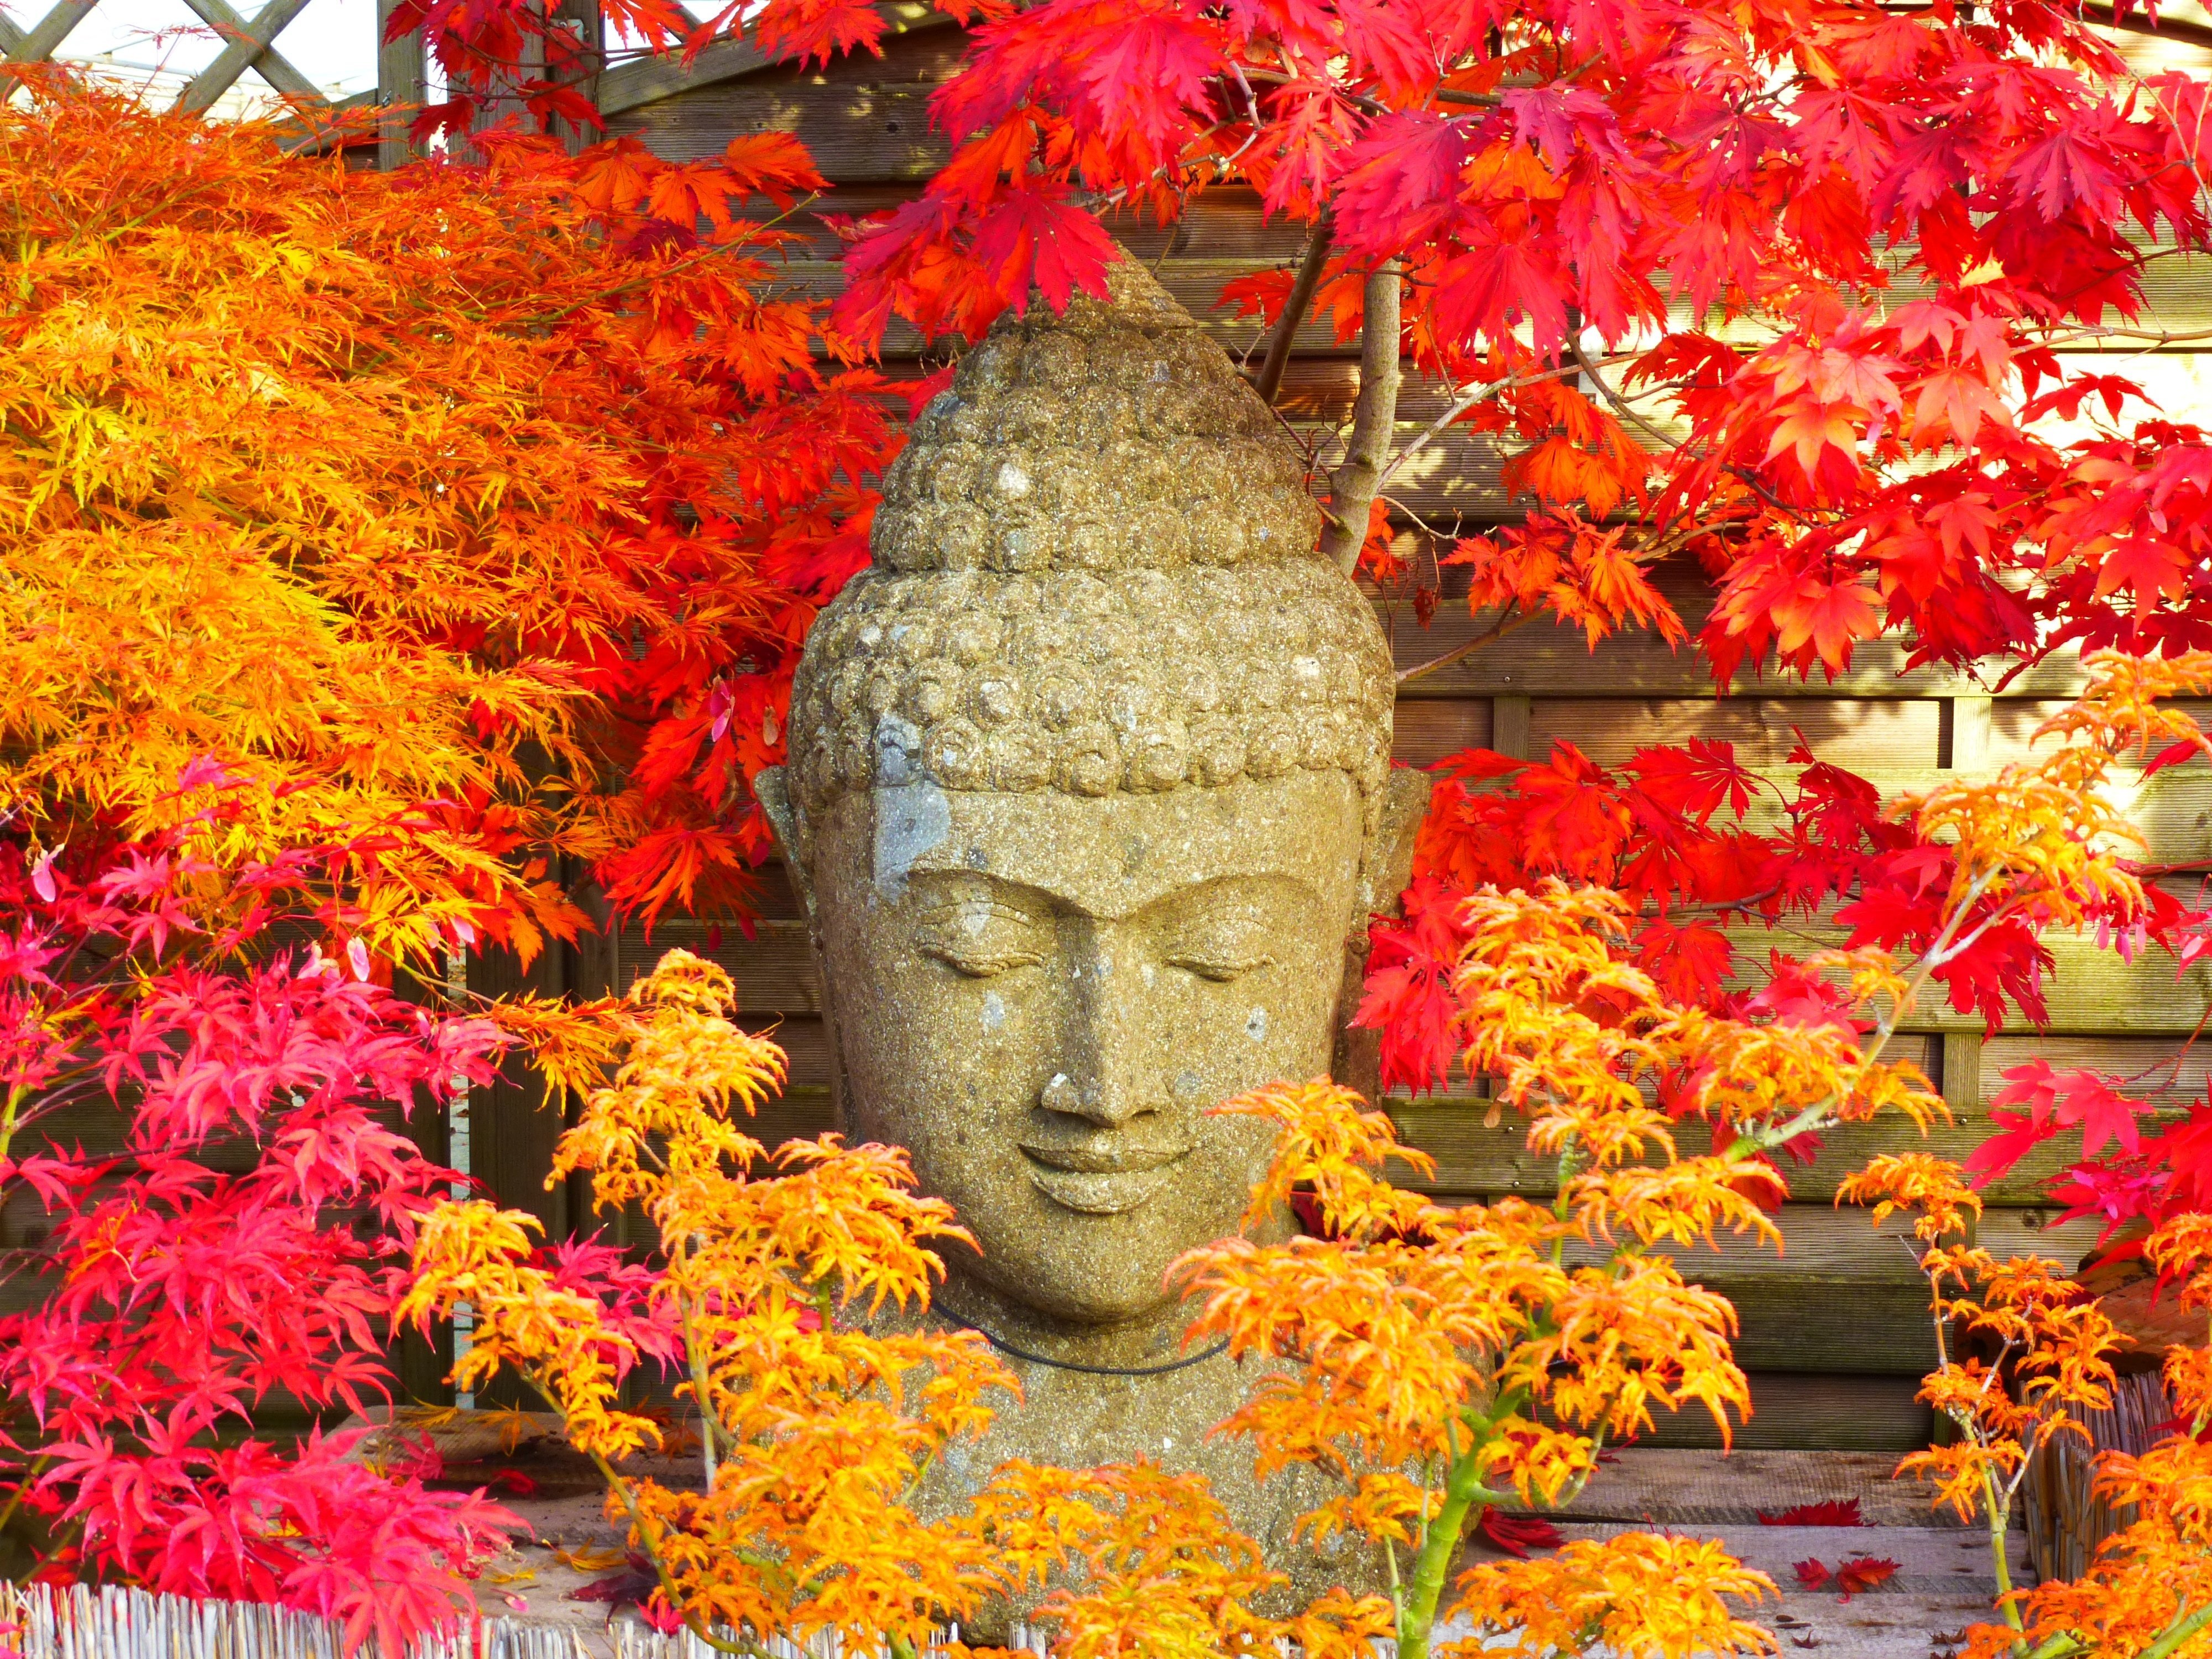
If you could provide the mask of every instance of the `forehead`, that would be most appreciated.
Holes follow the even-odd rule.
[[[1362,808],[1356,785],[1342,772],[1300,771],[1263,781],[1247,779],[1216,787],[1185,787],[1158,793],[1085,798],[1050,791],[1020,793],[940,791],[927,784],[848,796],[832,814],[831,833],[864,859],[877,891],[892,896],[911,876],[939,873],[981,874],[1044,892],[1080,911],[1107,917],[1130,915],[1182,888],[1239,876],[1287,878],[1328,899],[1350,891],[1362,854]]]

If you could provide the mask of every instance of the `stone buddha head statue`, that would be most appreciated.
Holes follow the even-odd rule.
[[[871,563],[822,614],[808,641],[793,692],[789,766],[760,782],[811,916],[838,1064],[841,1122],[852,1134],[908,1147],[924,1188],[951,1201],[981,1249],[951,1263],[950,1310],[1069,1356],[1141,1358],[1174,1312],[1162,1275],[1180,1252],[1232,1231],[1270,1150],[1263,1127],[1206,1109],[1249,1088],[1330,1070],[1350,963],[1361,958],[1369,912],[1395,901],[1427,780],[1389,769],[1392,662],[1371,609],[1346,576],[1316,552],[1319,520],[1297,447],[1216,346],[1138,264],[1116,265],[1109,299],[1002,320],[921,416],[884,482]]]

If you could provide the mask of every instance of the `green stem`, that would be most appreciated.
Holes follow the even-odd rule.
[[[1571,1206],[1571,1183],[1577,1168],[1577,1150],[1571,1137],[1563,1146],[1557,1168],[1553,1214],[1563,1224],[1570,1218]],[[1553,1240],[1552,1264],[1555,1270],[1564,1269],[1565,1238],[1563,1235]]]
[[[683,1617],[688,1628],[704,1644],[720,1652],[748,1656],[748,1659],[769,1659],[763,1650],[741,1639],[733,1643],[714,1636],[697,1617],[684,1607],[677,1587],[659,1551],[658,1532],[637,1504],[629,1485],[602,1453],[592,1451],[586,1453],[626,1514],[671,1607]],[[526,1381],[561,1415],[565,1428],[568,1416],[557,1394],[536,1376],[525,1371]]]
[[[2212,1621],[2212,1602],[2208,1602],[2205,1606],[2179,1618],[2154,1641],[2142,1650],[2140,1659],[2166,1659],[2180,1646]]]
[[[15,1492],[3,1508],[0,1506],[0,1530],[3,1530],[21,1506],[31,1486],[35,1484],[52,1461],[52,1454],[40,1454],[26,1468]]]
[[[1912,1006],[1936,968],[1945,959],[1965,915],[1994,878],[1993,871],[1974,878],[1960,905],[1921,957],[1902,996],[1877,1023],[1873,1042],[1863,1050],[1853,1077],[1862,1076],[1878,1060],[1894,1034],[1904,1012]],[[1740,1134],[1721,1155],[1729,1164],[1780,1145],[1804,1132],[1826,1129],[1828,1115],[1850,1097],[1849,1091],[1829,1095],[1784,1124]]]
[[[704,1472],[708,1491],[713,1491],[718,1476],[717,1420],[714,1413],[708,1376],[702,1348],[696,1337],[689,1303],[680,1295],[675,1298],[686,1352],[686,1358],[699,1413]]]
[[[1437,1516],[1426,1528],[1398,1620],[1399,1659],[1429,1659],[1431,1634],[1446,1577],[1459,1546],[1470,1510],[1487,1506],[1488,1494],[1479,1478],[1482,1455],[1489,1443],[1488,1436],[1477,1436],[1468,1450],[1455,1460],[1448,1472],[1443,1503]]]
[[[1983,1478],[1994,1577],[1998,1590],[2000,1609],[2008,1625],[2017,1632],[2024,1628],[2016,1603],[2011,1598],[2013,1588],[2009,1574],[2006,1542],[2008,1528],[2008,1505],[2000,1498],[1993,1474],[1984,1468]],[[2023,1650],[2024,1644],[2015,1644],[2015,1653]]]
[[[17,1124],[21,1104],[25,1092],[23,1085],[20,1084],[9,1091],[4,1108],[0,1109],[0,1158],[7,1157]]]

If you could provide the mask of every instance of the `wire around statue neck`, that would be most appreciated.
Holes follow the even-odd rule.
[[[1131,1368],[1091,1365],[1060,1360],[1028,1351],[1007,1342],[988,1328],[956,1314],[939,1301],[932,1310],[953,1324],[981,1335],[991,1347],[1009,1358],[1057,1370],[1094,1376],[1144,1377],[1163,1376],[1190,1368],[1225,1352],[1230,1346],[1227,1338],[1205,1350],[1158,1366]]]

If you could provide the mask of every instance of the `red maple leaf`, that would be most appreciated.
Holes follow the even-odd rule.
[[[1646,793],[1671,810],[1694,817],[1703,825],[1725,801],[1732,814],[1740,818],[1749,808],[1752,790],[1759,785],[1759,776],[1736,760],[1734,744],[1692,737],[1684,747],[1652,747],[1638,750],[1625,769],[1636,775]]]
[[[1064,311],[1077,288],[1097,298],[1105,295],[1105,268],[1120,256],[1120,249],[1091,214],[1065,200],[1065,188],[1036,179],[1036,188],[1012,188],[1005,191],[978,222],[972,250],[975,261],[992,274],[1000,292],[1018,315],[1026,311],[1031,286],[1040,290],[1055,311]]]
[[[1553,1524],[1540,1516],[1511,1514],[1492,1508],[1484,1511],[1478,1528],[1483,1540],[1515,1558],[1526,1559],[1532,1549],[1550,1550],[1564,1546],[1566,1538]]]
[[[1846,1601],[1887,1582],[1897,1573],[1899,1563],[1886,1558],[1857,1557],[1845,1562],[1836,1571],[1837,1583],[1843,1592],[1842,1599]]]
[[[1778,628],[1778,649],[1786,657],[1800,653],[1809,644],[1821,663],[1832,672],[1840,672],[1850,665],[1854,643],[1880,633],[1881,624],[1875,605],[1877,595],[1847,572],[1829,579],[1809,572],[1801,578],[1793,591],[1773,605],[1771,615]]]
[[[2094,596],[2100,599],[2126,588],[2138,613],[2152,608],[2160,597],[2179,597],[2185,591],[2188,556],[2164,536],[2154,533],[2140,533],[2118,539],[2104,555],[2099,567]]]
[[[1801,1586],[1808,1590],[1818,1590],[1826,1584],[1832,1576],[1828,1568],[1816,1559],[1809,1558],[1795,1564],[1793,1570]]]
[[[1797,1505],[1774,1515],[1759,1511],[1758,1518],[1764,1526],[1836,1526],[1859,1527],[1868,1525],[1863,1515],[1859,1498],[1829,1499]]]
[[[2007,1174],[2031,1150],[2062,1131],[2079,1125],[2082,1133],[2082,1159],[2094,1159],[2106,1146],[2116,1142],[2124,1154],[2136,1154],[2142,1146],[2138,1117],[2143,1104],[2121,1094],[2094,1073],[2079,1067],[2056,1073],[2047,1060],[2038,1057],[2003,1073],[2007,1086],[1991,1103],[1991,1117],[2002,1130],[1974,1151],[1966,1162],[1978,1186]]]

